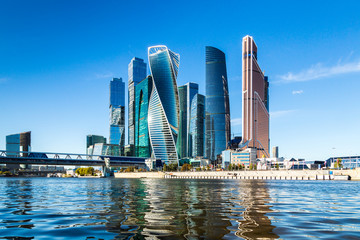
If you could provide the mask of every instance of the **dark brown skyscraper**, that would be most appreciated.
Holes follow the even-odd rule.
[[[242,130],[243,136],[242,143],[242,147],[257,148],[257,157],[269,157],[269,113],[268,90],[268,79],[261,70],[257,62],[257,47],[252,37],[250,36],[244,36],[242,44],[242,51],[243,55],[242,66],[243,91],[242,122]]]

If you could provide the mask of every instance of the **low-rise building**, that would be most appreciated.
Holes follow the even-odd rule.
[[[228,164],[242,165],[246,167],[249,167],[251,163],[255,164],[256,162],[256,149],[254,148],[248,148],[244,150],[226,150],[222,152],[222,168],[224,168],[224,169],[230,165]]]

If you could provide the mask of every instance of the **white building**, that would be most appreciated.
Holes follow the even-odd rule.
[[[255,164],[256,162],[256,149],[254,148],[248,148],[244,150],[226,150],[222,152],[222,168],[226,169],[225,168],[230,165],[228,164],[242,165],[248,168],[251,163]]]

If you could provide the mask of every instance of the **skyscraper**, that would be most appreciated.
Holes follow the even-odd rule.
[[[135,156],[140,157],[151,157],[151,147],[149,134],[148,121],[148,113],[150,96],[152,91],[153,81],[151,76],[149,76],[143,80],[135,86]]]
[[[180,117],[179,127],[178,146],[178,151],[180,158],[189,157],[191,152],[190,145],[189,126],[190,128],[190,119],[191,103],[194,97],[198,92],[198,84],[190,82],[178,88],[179,92]]]
[[[135,88],[137,84],[141,81],[146,78],[146,64],[143,59],[138,58],[134,57],[130,62],[128,66],[128,144],[134,146],[135,142],[135,107]]]
[[[178,91],[176,81],[178,71],[180,56],[170,50],[166,46],[161,45],[148,48],[149,65],[153,81],[153,88],[151,94],[149,103],[148,124],[151,144],[154,156],[160,159],[166,163],[178,163],[178,155],[176,147],[179,123],[179,104]]]
[[[257,47],[252,37],[250,36],[244,36],[242,44],[242,77],[243,81],[242,86],[243,91],[242,94],[243,99],[242,114],[242,131],[243,135],[241,147],[255,148],[257,151],[257,157],[269,157],[269,117],[268,84],[268,79],[261,70],[257,62]]]
[[[191,109],[190,113],[189,136],[189,156],[193,157],[197,157],[204,156],[205,130],[205,96],[200,94],[196,94],[193,98],[190,109]]]
[[[122,80],[122,78],[114,78],[110,83],[110,104],[109,108],[110,112],[110,134],[109,143],[112,144],[120,145],[120,148],[123,149],[125,142],[125,84]]]
[[[212,161],[216,160],[218,155],[222,153],[222,151],[226,149],[231,135],[229,98],[227,76],[225,54],[217,48],[206,46],[206,85],[205,118],[206,136],[205,144],[206,152],[205,150],[206,157]]]

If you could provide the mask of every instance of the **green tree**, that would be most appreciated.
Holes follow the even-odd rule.
[[[163,171],[169,171],[168,167],[165,163],[163,166]]]
[[[276,163],[276,169],[279,170],[279,163]]]

